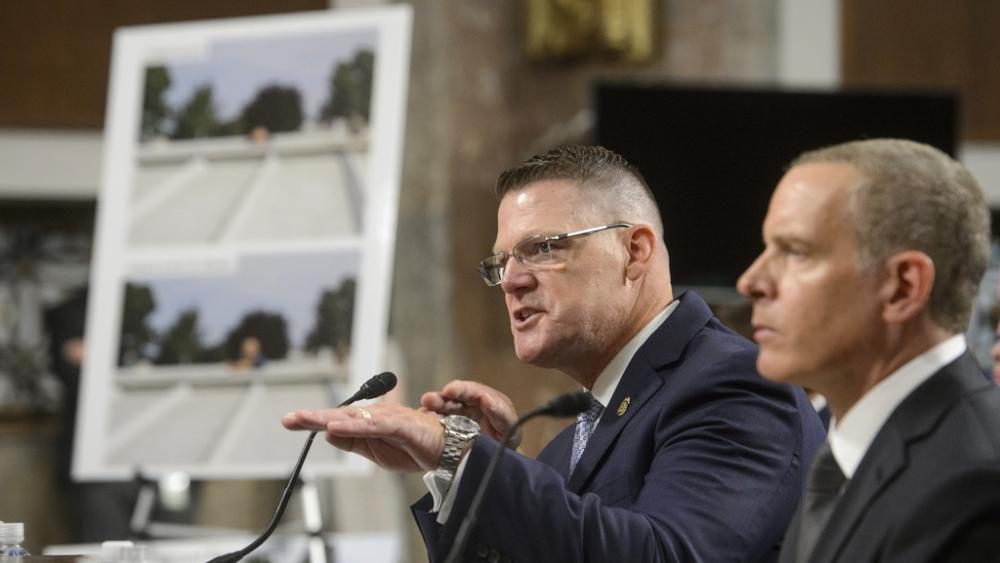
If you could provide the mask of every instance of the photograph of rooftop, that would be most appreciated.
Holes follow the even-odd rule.
[[[362,228],[376,32],[352,30],[256,40],[214,40],[198,54],[182,53],[145,67],[139,142],[130,198],[131,211],[127,242],[133,246],[235,244],[247,242],[309,240],[359,236]]]

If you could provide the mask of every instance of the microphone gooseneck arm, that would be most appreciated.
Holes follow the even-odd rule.
[[[289,502],[291,495],[314,439],[319,431],[311,431],[305,442],[295,466],[283,492],[277,509],[270,523],[258,537],[248,545],[240,550],[218,556],[208,561],[208,563],[233,563],[237,562],[263,544],[270,536],[276,528]],[[362,385],[358,392],[339,404],[337,408],[346,406],[358,400],[375,398],[383,395],[395,387],[398,378],[392,372],[383,372],[371,378]]]
[[[560,417],[573,416],[585,411],[590,407],[590,396],[588,392],[578,391],[560,395],[545,405],[527,413],[519,418],[504,434],[498,448],[493,452],[465,516],[460,526],[445,563],[458,563],[468,541],[471,531],[478,519],[479,510],[488,484],[511,438],[520,426],[538,416],[556,416]]]

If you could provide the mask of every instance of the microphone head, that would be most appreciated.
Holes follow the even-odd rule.
[[[591,405],[591,394],[585,391],[577,391],[558,396],[547,404],[545,408],[545,413],[552,416],[564,416],[562,417],[574,416],[589,409]]]
[[[374,376],[380,383],[382,390],[380,394],[384,394],[392,390],[397,384],[397,377],[393,372],[385,371]]]
[[[361,399],[371,399],[379,397],[385,394],[394,388],[397,383],[397,376],[391,372],[386,371],[378,374],[369,379],[365,384],[363,384],[360,391]]]

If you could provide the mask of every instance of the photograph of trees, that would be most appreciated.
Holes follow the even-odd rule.
[[[361,235],[365,199],[376,38],[374,31],[353,30],[339,33],[307,34],[253,41],[245,39],[210,42],[198,56],[180,55],[145,66],[137,156],[131,182],[129,244],[136,246],[246,244],[261,242],[341,238]]]
[[[119,367],[223,363],[235,368],[258,368],[267,363],[284,361],[293,356],[329,355],[334,362],[343,364],[350,354],[359,256],[353,252],[340,253],[299,253],[243,257],[235,271],[223,276],[136,280],[126,282],[118,357]]]
[[[161,65],[146,68],[140,138],[144,141],[165,137],[171,140],[247,135],[262,128],[272,133],[299,131],[309,116],[317,126],[329,126],[337,120],[345,120],[355,131],[366,125],[370,117],[370,109],[374,52],[369,47],[358,47],[350,58],[334,61],[327,83],[327,92],[320,107],[310,117],[304,105],[302,90],[294,83],[271,82],[261,87],[240,107],[229,107],[228,116],[224,114],[216,97],[214,83],[206,82],[195,85],[192,91],[180,97],[179,105],[173,106],[166,96],[175,82],[170,67]]]

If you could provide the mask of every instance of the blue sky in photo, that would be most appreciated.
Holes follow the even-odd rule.
[[[321,33],[278,38],[216,41],[211,44],[203,61],[165,61],[171,77],[171,84],[165,95],[166,102],[176,109],[188,101],[195,90],[205,84],[212,85],[217,114],[225,120],[234,118],[262,87],[276,83],[286,86],[294,86],[302,93],[304,110],[307,119],[315,119],[329,92],[329,82],[337,62],[350,61],[359,49],[365,48],[375,51],[376,31],[372,29]]]
[[[260,310],[283,315],[288,324],[290,344],[295,348],[301,348],[315,320],[315,311],[323,289],[337,289],[345,278],[358,278],[361,255],[352,249],[338,252],[308,252],[242,256],[234,271],[219,276],[155,279],[132,277],[129,282],[148,285],[153,292],[156,305],[154,312],[148,317],[151,326],[158,332],[164,331],[175,323],[180,313],[191,308],[197,309],[199,314],[198,323],[203,341],[212,344],[220,342],[239,322],[247,313]]]

